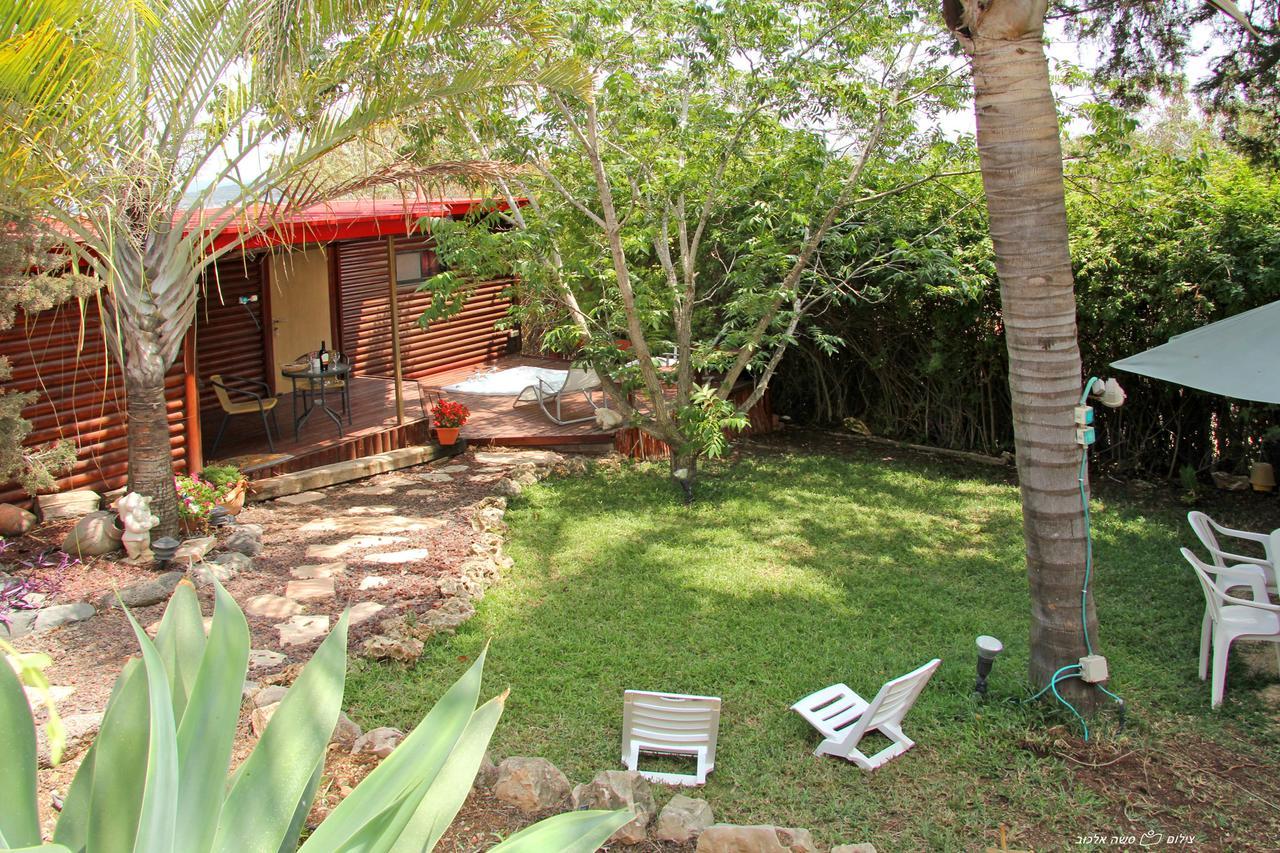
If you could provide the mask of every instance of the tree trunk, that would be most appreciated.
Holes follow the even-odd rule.
[[[174,479],[164,383],[166,368],[160,355],[139,352],[145,348],[135,345],[129,347],[125,372],[128,424],[128,489],[152,497],[151,509],[161,521],[152,531],[152,539],[162,536],[177,536],[179,532],[178,502]]]
[[[991,3],[985,14],[1001,13],[1006,28],[1019,11],[1031,17],[1007,32],[984,36],[981,19],[961,38],[972,59],[976,103],[978,148],[1001,289],[1002,310],[1008,353],[1016,452],[1023,507],[1026,560],[1032,603],[1030,679],[1044,686],[1056,670],[1086,655],[1085,627],[1095,639],[1097,625],[1091,596],[1082,613],[1081,592],[1085,584],[1086,529],[1078,479],[1082,449],[1075,441],[1073,411],[1081,392],[1081,370],[1064,195],[1058,121],[1042,41],[1043,3],[1036,19],[1035,3]],[[1096,707],[1096,691],[1075,678],[1058,687],[1083,713]]]
[[[670,460],[671,466],[672,478],[682,490],[684,503],[687,505],[692,503],[694,499],[694,490],[696,483],[699,454],[695,452],[680,451],[677,444],[672,443]]]

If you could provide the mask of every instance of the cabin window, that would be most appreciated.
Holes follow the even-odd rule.
[[[396,277],[397,285],[404,288],[415,287],[428,278],[440,273],[440,266],[435,253],[428,249],[398,252],[396,256]]]

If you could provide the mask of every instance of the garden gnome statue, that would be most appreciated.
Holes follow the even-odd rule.
[[[134,492],[129,492],[115,501],[112,506],[117,512],[124,528],[121,540],[130,560],[139,561],[151,558],[150,541],[150,530],[159,523],[159,518],[150,512],[151,497]]]

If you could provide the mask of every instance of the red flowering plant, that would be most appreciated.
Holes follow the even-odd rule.
[[[466,423],[470,415],[469,409],[461,403],[442,399],[432,409],[433,425],[437,428],[459,428]]]

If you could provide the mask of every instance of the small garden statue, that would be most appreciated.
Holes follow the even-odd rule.
[[[159,523],[159,518],[150,511],[151,497],[130,491],[115,501],[111,506],[117,511],[124,529],[121,540],[130,560],[139,561],[151,558],[150,539],[150,530]]]

